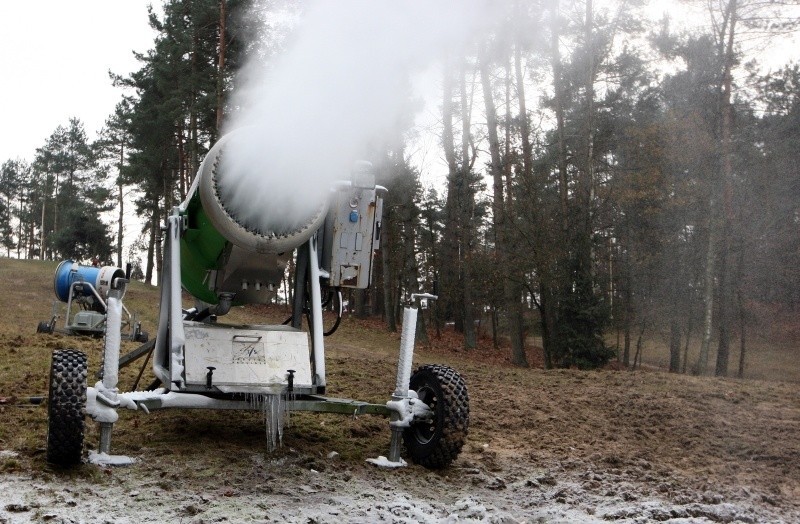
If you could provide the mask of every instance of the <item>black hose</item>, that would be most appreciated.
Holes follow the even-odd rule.
[[[189,319],[184,319],[187,320],[192,320],[196,322],[202,322],[212,314],[211,309],[212,308],[205,308],[205,309],[196,313],[195,314],[193,318]]]
[[[154,343],[149,352],[147,353],[146,358],[131,389],[131,391],[136,391],[136,390],[145,370],[150,359],[153,353],[155,347]]]
[[[302,324],[302,319],[303,311],[306,306],[307,296],[307,290],[306,292],[308,277],[309,253],[307,249],[300,248],[297,253],[295,277],[294,290],[294,301],[291,326],[295,328],[300,328]]]
[[[343,309],[342,306],[342,296],[340,287],[330,292],[331,298],[336,297],[337,301],[336,315],[336,320],[333,326],[327,331],[322,334],[325,336],[329,336],[335,333],[339,326],[342,318]]]

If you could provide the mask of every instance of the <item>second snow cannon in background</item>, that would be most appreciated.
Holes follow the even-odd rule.
[[[248,140],[248,130],[239,130],[220,139],[209,151],[185,199],[169,216],[166,230],[158,328],[153,356],[153,371],[161,387],[145,392],[117,393],[115,384],[105,380],[88,390],[86,412],[101,424],[100,452],[109,452],[111,427],[118,407],[147,411],[164,408],[259,409],[265,412],[270,448],[279,445],[285,411],[310,411],[348,414],[379,414],[391,417],[392,440],[388,462],[395,465],[404,463],[399,455],[401,437],[413,461],[431,468],[445,467],[457,457],[467,437],[469,413],[466,385],[458,373],[444,366],[424,366],[411,375],[417,299],[429,296],[412,297],[406,308],[409,320],[403,329],[396,387],[389,403],[377,404],[325,397],[326,383],[324,335],[322,307],[329,298],[338,298],[338,317],[342,314],[341,288],[365,289],[371,284],[374,251],[380,244],[383,187],[376,185],[371,163],[358,161],[347,179],[320,187],[303,187],[295,172],[271,173],[237,155],[239,140]],[[239,325],[222,323],[221,318],[235,305],[268,303],[280,287],[290,260],[294,260],[292,315],[284,325]],[[182,310],[182,288],[196,298],[194,307]],[[106,346],[104,363],[118,361],[118,349]]]
[[[37,327],[37,333],[52,333],[56,331],[73,335],[101,336],[105,333],[106,301],[113,281],[118,278],[126,278],[126,273],[123,269],[112,266],[92,266],[82,265],[72,260],[65,260],[58,265],[54,277],[54,292],[57,299],[53,304],[53,310],[50,320],[40,322]],[[141,323],[124,307],[123,325],[126,329],[123,338],[147,343],[148,335],[141,328]],[[58,327],[60,303],[66,304],[63,327]],[[73,314],[73,308],[78,310]]]

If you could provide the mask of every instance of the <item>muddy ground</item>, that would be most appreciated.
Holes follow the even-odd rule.
[[[800,389],[797,384],[677,376],[657,372],[520,370],[495,362],[491,367],[481,364],[481,354],[419,353],[417,362],[444,362],[460,370],[468,383],[471,400],[471,432],[464,451],[451,468],[435,473],[414,465],[398,470],[378,469],[364,459],[385,453],[389,434],[384,419],[366,416],[357,418],[305,414],[291,416],[282,448],[267,454],[262,421],[257,413],[124,413],[115,431],[114,452],[136,458],[134,466],[109,468],[85,465],[72,472],[43,467],[43,446],[15,449],[2,441],[5,473],[0,477],[0,522],[560,522],[800,522]],[[330,394],[380,401],[392,380],[396,363],[386,351],[356,345],[351,342],[330,345]],[[5,405],[5,413],[23,411],[43,430],[43,406]],[[89,447],[96,445],[95,429],[86,437]]]
[[[72,470],[58,470],[45,464],[46,405],[32,405],[29,400],[46,392],[50,355],[55,348],[77,347],[88,353],[91,374],[99,368],[102,343],[98,340],[35,334],[35,325],[50,313],[54,264],[0,260],[0,267],[15,279],[0,279],[0,287],[15,315],[0,315],[0,523],[47,522],[125,523],[158,522],[499,522],[800,522],[800,383],[671,375],[656,371],[596,371],[521,369],[510,367],[507,350],[492,350],[490,341],[482,341],[481,349],[467,353],[445,335],[428,347],[418,347],[415,363],[446,363],[462,373],[469,387],[471,418],[468,442],[452,467],[431,472],[413,464],[398,470],[382,470],[365,462],[367,458],[388,454],[388,422],[381,417],[292,414],[280,449],[268,453],[262,414],[254,412],[165,411],[148,414],[122,411],[112,439],[112,452],[137,459],[133,466],[108,468],[85,464]],[[394,385],[399,334],[388,334],[380,322],[347,319],[327,342],[329,395],[386,403]],[[152,333],[158,290],[136,284],[125,298],[129,308],[140,312]],[[281,322],[287,313],[254,309],[232,312],[231,322]],[[130,389],[139,370],[138,363],[120,373],[120,390]],[[87,421],[86,451],[97,448],[97,424]],[[147,384],[152,378],[147,370],[140,384]],[[539,362],[532,348],[529,361]]]

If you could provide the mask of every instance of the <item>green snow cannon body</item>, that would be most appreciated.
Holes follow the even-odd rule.
[[[201,301],[208,304],[219,304],[220,298],[233,296],[231,305],[267,303],[280,285],[288,262],[294,249],[305,243],[323,224],[330,204],[326,199],[316,198],[317,202],[298,202],[289,209],[295,194],[282,194],[278,190],[260,205],[271,214],[268,223],[258,212],[244,211],[236,207],[236,192],[243,190],[235,169],[225,169],[228,142],[235,133],[223,137],[209,152],[201,167],[190,192],[191,196],[184,210],[186,226],[180,242],[181,278],[184,289]],[[363,265],[369,273],[373,248],[378,248],[376,239],[360,251]],[[374,199],[369,226],[371,230],[375,220]],[[269,175],[265,173],[262,180],[267,181]],[[375,238],[370,229],[369,238]],[[275,212],[276,207],[284,209]]]

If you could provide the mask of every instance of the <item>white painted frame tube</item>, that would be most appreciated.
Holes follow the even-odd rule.
[[[415,335],[418,309],[412,305],[404,307],[402,328],[398,361],[398,368],[395,393],[394,397],[404,398],[408,396],[415,342]]]
[[[115,290],[108,295],[106,310],[106,325],[104,347],[103,378],[102,383],[106,390],[111,391],[117,388],[118,383],[119,363],[121,338],[122,312],[122,300],[118,297],[119,292]]]
[[[319,260],[317,255],[316,234],[308,240],[309,256],[309,277],[311,289],[311,312],[312,334],[312,348],[314,364],[314,371],[316,380],[315,385],[321,387],[326,387],[326,379],[324,342],[320,276]]]

